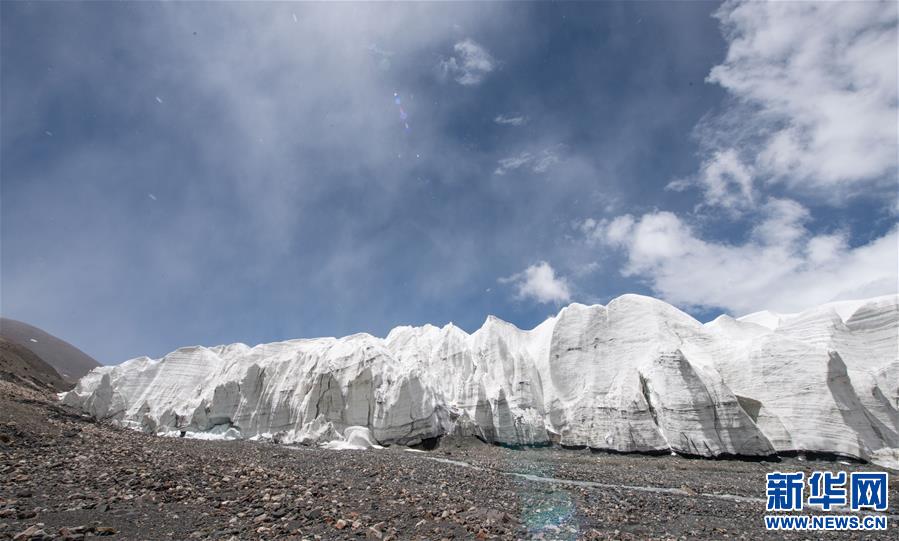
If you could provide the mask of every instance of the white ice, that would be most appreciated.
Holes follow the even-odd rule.
[[[148,432],[224,435],[297,443],[347,442],[358,435],[353,427],[366,427],[372,444],[413,444],[444,435],[476,436],[487,441],[513,445],[557,443],[618,451],[669,452],[706,456],[757,456],[789,451],[834,453],[899,468],[899,296],[832,303],[794,314],[759,313],[737,319],[724,315],[705,325],[659,299],[627,294],[604,306],[572,304],[530,331],[491,316],[471,335],[453,325],[394,328],[384,339],[361,333],[347,337],[293,340],[251,347],[244,344],[182,348],[157,360],[144,357],[92,370],[63,400],[93,415]]]

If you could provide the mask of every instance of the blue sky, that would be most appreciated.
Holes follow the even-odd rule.
[[[766,308],[789,312],[836,299],[897,293],[896,3],[619,3],[563,4],[17,3],[0,4],[0,106],[0,313],[47,329],[108,364],[140,355],[159,356],[181,345],[268,341],[364,331],[383,336],[395,325],[452,322],[471,332],[491,313],[528,329],[569,302],[602,303],[629,291],[662,297],[702,320]]]

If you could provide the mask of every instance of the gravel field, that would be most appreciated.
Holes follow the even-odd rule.
[[[116,539],[605,539],[817,539],[822,535],[769,533],[763,527],[764,472],[778,470],[877,470],[864,465],[785,459],[781,462],[695,460],[672,456],[615,455],[563,449],[513,450],[466,441],[446,441],[437,449],[423,452],[394,447],[385,450],[339,451],[248,442],[225,442],[156,437],[96,423],[57,405],[50,397],[0,381],[0,539],[80,539],[103,535]],[[877,537],[866,533],[864,538],[897,539],[897,475],[890,480],[890,529]],[[836,533],[827,538],[862,538],[857,534]]]

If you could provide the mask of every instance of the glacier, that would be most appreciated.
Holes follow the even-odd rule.
[[[453,325],[394,328],[384,339],[361,333],[341,338],[300,339],[254,346],[183,347],[157,360],[142,357],[92,370],[61,400],[97,418],[151,433],[267,440],[288,444],[332,442],[332,446],[406,445],[432,444],[445,436],[473,436],[492,443],[514,446],[554,444],[619,452],[674,453],[707,457],[760,457],[789,453],[822,453],[856,458],[899,469],[899,295],[830,303],[795,314],[760,312],[739,318],[724,315],[704,324],[661,300],[629,293],[602,305],[571,304],[530,331],[491,316],[471,335]]]

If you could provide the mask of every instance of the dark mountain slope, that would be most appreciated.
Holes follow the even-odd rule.
[[[0,378],[24,386],[31,387],[41,391],[58,392],[71,389],[73,384],[63,379],[57,371],[27,348],[0,338]]]
[[[33,353],[40,359],[51,366],[66,380],[73,383],[86,374],[92,369],[100,365],[97,361],[74,346],[38,328],[28,324],[7,318],[0,318],[0,337],[11,343],[25,348]]]

